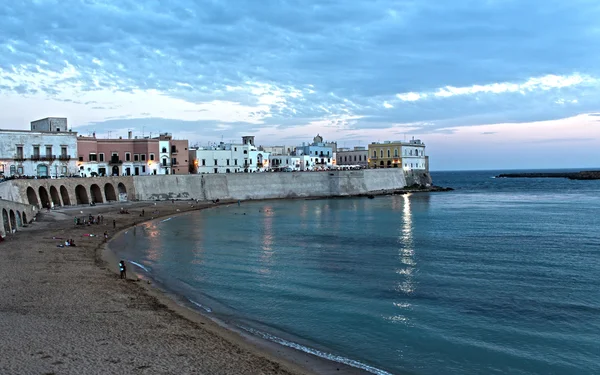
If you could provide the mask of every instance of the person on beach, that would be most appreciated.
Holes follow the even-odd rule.
[[[108,238],[108,233],[106,230],[104,233],[104,242],[107,242]]]
[[[142,215],[140,216],[145,216],[145,211],[146,210],[142,209]]]
[[[113,219],[113,229],[116,229],[116,221],[117,220]]]
[[[126,266],[123,260],[122,259],[119,263],[120,277],[122,279],[126,279]]]

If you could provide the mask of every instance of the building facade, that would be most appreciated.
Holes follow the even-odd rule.
[[[314,169],[327,168],[334,165],[335,156],[333,147],[334,143],[325,143],[320,135],[317,135],[311,144],[299,146],[296,149],[295,156],[307,156],[311,157],[303,162],[305,168]]]
[[[368,150],[363,146],[357,146],[352,149],[346,149],[338,148],[336,155],[337,165],[340,166],[359,166],[365,168],[368,166]]]
[[[0,174],[7,176],[30,176],[39,178],[69,176],[77,173],[75,162],[77,153],[77,132],[52,132],[17,130],[0,130]]]
[[[265,171],[269,168],[269,161],[270,153],[259,150],[254,146],[254,136],[243,136],[241,144],[226,144],[222,142],[217,145],[206,147],[199,147],[196,153],[196,160],[193,164],[197,166],[198,173],[249,173]]]
[[[406,170],[428,170],[427,156],[425,154],[425,144],[418,140],[414,139],[408,142],[394,141],[374,142],[368,145],[368,164],[369,168],[402,168]]]
[[[30,123],[32,131],[57,132],[68,132],[67,125],[67,118],[48,117],[43,119],[33,121]]]
[[[157,175],[166,174],[189,174],[189,167],[188,140],[172,140],[172,136],[164,134],[156,138],[144,137],[133,137],[129,131],[127,139],[120,138],[116,139],[106,139],[96,138],[95,134],[91,137],[85,137],[81,136],[77,138],[78,155],[77,160],[77,167],[80,175],[84,177],[97,176]]]

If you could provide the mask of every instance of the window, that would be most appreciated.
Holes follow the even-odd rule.
[[[234,151],[237,151],[237,147],[234,147]]]
[[[64,165],[61,169],[61,173],[64,175],[66,175],[67,171],[67,167],[65,166]]]
[[[17,153],[17,158],[23,159],[23,146],[18,146],[16,147]]]
[[[10,175],[14,175],[16,172],[16,167],[15,165],[11,165],[10,168]]]
[[[127,161],[131,161],[131,153],[127,152],[125,154],[125,160]]]
[[[237,167],[238,163],[238,159],[234,159],[234,165],[236,165]]]
[[[154,153],[150,153],[150,160],[152,161],[156,160],[155,159]]]
[[[243,153],[246,154],[249,152],[246,150],[244,150]]]
[[[250,158],[249,163],[252,164],[252,159],[251,160]]]
[[[384,156],[384,152],[382,148],[380,151],[380,156],[383,157]]]
[[[376,150],[374,150],[373,153],[373,157],[376,158],[377,156]]]
[[[214,165],[217,166],[218,164],[218,160],[216,159],[214,159]]]
[[[134,161],[139,161],[139,154],[134,154]]]
[[[347,162],[347,158],[348,157],[344,156],[344,161]]]
[[[177,159],[176,158],[172,158],[172,165],[177,165]]]
[[[78,159],[78,161],[83,162],[83,156],[79,156]]]
[[[18,166],[17,169],[17,173],[21,175],[24,173],[24,168],[22,166]]]
[[[218,168],[214,168],[214,173],[218,173]]]
[[[34,146],[33,149],[33,153],[35,157],[39,157],[40,149],[40,147],[38,146]]]
[[[357,161],[357,157],[358,156],[354,155],[354,161]]]
[[[162,162],[163,167],[166,167],[167,165],[167,160],[168,159],[164,158],[163,157]]]
[[[141,161],[145,161],[146,159],[146,154],[140,154],[140,157]]]
[[[395,149],[394,152],[394,157],[398,157],[398,149]]]
[[[229,166],[230,164],[230,159],[227,159],[226,161],[226,165]]]
[[[67,156],[67,147],[65,146],[61,146],[61,156]]]
[[[88,157],[88,159],[90,162],[93,161],[97,161],[97,155],[93,153],[90,153]]]
[[[167,151],[166,147],[163,147],[162,149],[162,153],[166,153]]]
[[[387,151],[387,156],[388,158],[391,157],[391,152],[389,148]]]
[[[171,152],[173,153],[177,153],[176,147],[175,145],[171,145]]]
[[[146,172],[145,167],[146,166],[142,166],[142,173],[145,173]]]
[[[52,155],[52,146],[46,146],[46,156],[49,157]]]
[[[104,153],[100,153],[99,155],[98,153],[98,159],[100,162],[104,162],[105,161],[104,157]]]
[[[206,164],[206,160],[204,159],[202,159],[202,166],[205,166]]]

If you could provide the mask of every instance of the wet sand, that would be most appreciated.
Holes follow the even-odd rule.
[[[163,217],[214,205],[210,204],[193,205],[189,202],[133,203],[71,208],[39,214],[37,222],[0,243],[0,374],[99,374],[116,373],[139,374],[346,374],[363,372],[233,332],[197,313],[178,304],[128,270],[128,280],[119,280],[115,256],[105,250],[103,234],[107,230],[110,237],[133,224],[152,219],[151,211],[161,210],[154,218]],[[74,226],[73,216],[104,215],[104,224],[89,226]],[[77,247],[56,247],[67,238],[74,238]],[[117,214],[121,207],[128,208],[130,215]],[[138,216],[143,208],[146,217]],[[113,230],[113,218],[118,224]],[[86,237],[90,232],[97,237]]]

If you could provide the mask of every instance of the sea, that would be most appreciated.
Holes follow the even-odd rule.
[[[241,202],[147,223],[117,238],[112,247],[120,256],[136,265],[138,270],[187,302],[190,307],[254,336],[376,374],[523,374],[600,374],[600,181],[573,181],[565,179],[519,179],[494,178],[497,174],[515,171],[432,172],[435,185],[453,187],[455,191],[358,198]]]

